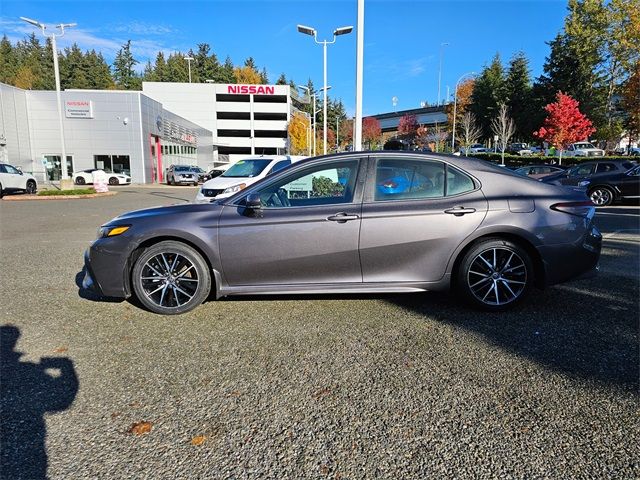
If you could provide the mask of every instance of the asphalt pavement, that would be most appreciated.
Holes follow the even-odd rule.
[[[127,210],[192,200],[194,187],[119,187],[117,196],[83,200],[0,202],[1,271],[0,308],[2,371],[0,478],[64,479],[289,478],[640,478],[638,303],[640,256],[640,207],[611,207],[598,210],[597,223],[605,236],[599,277],[537,291],[521,308],[502,314],[479,313],[459,304],[454,294],[428,294],[303,297],[251,297],[208,302],[188,314],[172,317],[154,315],[129,302],[104,301],[78,289],[83,253],[101,224]]]

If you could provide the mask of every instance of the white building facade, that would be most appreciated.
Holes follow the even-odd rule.
[[[253,155],[269,155],[286,154],[288,150],[288,140],[287,127],[290,119],[291,105],[290,85],[251,85],[195,83],[143,82],[143,93],[161,103],[164,107],[182,117],[203,127],[213,133],[214,153],[214,162],[219,165]]]
[[[176,114],[141,92],[108,90],[66,90],[62,92],[64,134],[68,173],[93,168],[100,168],[110,172],[130,174],[134,183],[151,183],[164,181],[164,172],[170,164],[197,165],[205,169],[213,165],[214,151],[212,132],[203,127]],[[60,178],[62,153],[55,91],[34,91],[24,90],[0,83],[0,161],[21,167],[23,171],[33,173],[39,181],[54,181]]]

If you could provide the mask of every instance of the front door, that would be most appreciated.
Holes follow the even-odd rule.
[[[357,182],[362,161],[358,159],[347,160],[323,161],[300,167],[288,174],[278,175],[275,179],[249,191],[260,196],[262,207],[259,211],[250,211],[242,206],[244,199],[223,208],[219,223],[219,245],[224,275],[228,285],[260,285],[362,282],[358,245],[360,224],[362,185]]]
[[[632,197],[636,198],[640,197],[640,165],[634,169],[628,172],[621,180],[618,185],[619,188],[623,197]]]
[[[463,172],[438,160],[388,156],[377,158],[370,171],[362,212],[360,251],[364,282],[427,282],[440,280],[443,276],[448,262],[457,246],[480,225],[487,212],[487,201],[472,178]]]

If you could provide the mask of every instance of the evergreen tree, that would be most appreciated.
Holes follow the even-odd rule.
[[[220,71],[220,83],[227,83],[231,84],[236,82],[234,74],[234,66],[231,58],[227,55],[225,62]]]
[[[161,50],[156,56],[153,72],[152,81],[160,82],[169,81],[169,73],[164,55],[164,54]]]
[[[283,73],[281,73],[276,82],[276,85],[285,85],[287,84],[287,80],[285,74]]]
[[[13,47],[7,36],[5,34],[0,42],[0,82],[9,84],[13,84],[19,67],[18,61]]]
[[[245,60],[244,65],[246,67],[248,67],[256,71],[257,71],[257,67],[253,58],[254,57],[249,57]]]
[[[188,64],[183,55],[179,53],[175,53],[170,55],[167,61],[168,81],[175,82],[189,82]]]
[[[469,110],[475,115],[479,126],[482,132],[482,139],[490,138],[491,134],[491,120],[497,116],[500,104],[504,103],[506,99],[506,83],[504,69],[499,55],[497,53],[489,66],[484,67],[479,77],[475,80],[473,92],[471,97],[472,103]]]
[[[127,90],[136,90],[140,89],[141,80],[136,74],[133,67],[139,63],[133,56],[131,52],[131,40],[128,40],[118,52],[115,58],[113,66],[113,78],[118,86]]]
[[[85,53],[84,58],[87,74],[91,84],[90,88],[97,89],[113,89],[115,86],[111,74],[110,68],[101,53],[97,53],[94,49],[89,52]]]
[[[505,90],[507,102],[511,116],[515,122],[516,130],[515,138],[529,141],[531,139],[533,131],[537,125],[534,125],[531,120],[532,116],[531,106],[532,104],[532,88],[528,60],[523,52],[518,52],[510,61],[505,83]]]
[[[65,48],[64,53],[59,57],[60,79],[62,89],[67,89],[71,88],[78,89],[83,89],[92,88],[88,70],[88,65],[85,59],[85,55],[75,42],[71,47]]]
[[[205,43],[198,44],[198,50],[194,56],[195,62],[195,70],[192,62],[192,68],[197,74],[197,81],[203,83],[207,80],[212,80],[217,83],[221,80],[221,70],[219,62],[215,53],[210,53],[211,49],[209,44]]]
[[[264,84],[268,84],[269,82],[267,70],[264,66],[262,70],[260,73],[260,78],[262,83]]]

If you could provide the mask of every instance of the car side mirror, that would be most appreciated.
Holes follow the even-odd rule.
[[[261,199],[259,194],[252,193],[247,196],[244,201],[245,213],[247,215],[257,217],[263,217],[262,204]]]

